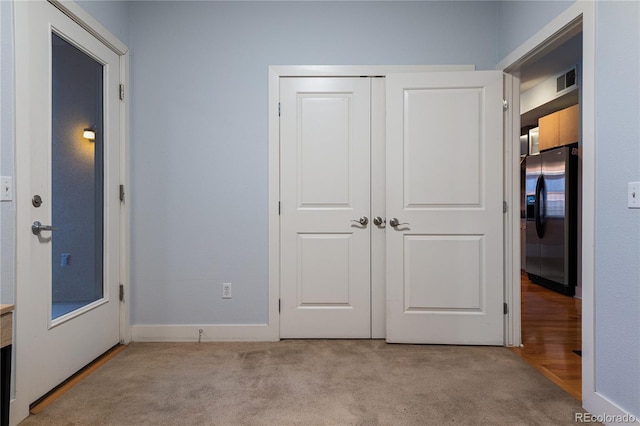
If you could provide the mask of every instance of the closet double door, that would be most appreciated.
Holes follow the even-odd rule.
[[[477,344],[503,344],[502,131],[502,73],[488,72],[445,72],[394,74],[381,78],[280,78],[280,264],[281,338],[383,338],[390,342]]]

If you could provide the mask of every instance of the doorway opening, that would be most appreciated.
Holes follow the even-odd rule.
[[[522,65],[519,70],[520,86],[520,190],[521,338],[522,346],[512,350],[531,365],[578,400],[582,400],[582,237],[582,160],[583,146],[581,121],[583,38],[580,24],[560,42],[542,52],[533,60]]]

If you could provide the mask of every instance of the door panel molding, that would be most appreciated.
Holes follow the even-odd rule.
[[[483,235],[460,234],[452,235],[433,234],[429,235],[412,234],[404,236],[403,247],[405,258],[403,273],[406,278],[403,312],[463,313],[482,313],[485,309],[485,296],[486,279],[483,269],[483,261],[486,255]],[[460,268],[442,268],[441,265],[447,265],[447,260],[455,257],[463,257],[472,260]],[[437,284],[442,282],[455,283],[445,288],[436,288]],[[432,280],[423,283],[424,276],[433,276]]]
[[[519,99],[519,87],[517,79],[521,67],[536,60],[547,52],[581,31],[583,36],[581,113],[582,133],[582,252],[582,304],[583,308],[582,327],[582,384],[583,408],[592,413],[625,414],[622,410],[596,391],[595,334],[595,160],[596,141],[595,136],[595,30],[596,2],[576,1],[497,64],[496,68],[512,75],[512,84],[508,85],[514,100]],[[521,338],[520,333],[521,324],[519,255],[513,250],[520,245],[518,215],[512,213],[518,209],[510,208],[508,214],[506,246],[513,255],[506,259],[508,281],[506,291],[507,299],[511,301],[508,318],[508,333],[512,345],[519,346]],[[506,169],[506,196],[512,200],[512,207],[519,204],[518,152],[507,150],[505,159]],[[510,118],[506,121],[512,125],[505,129],[513,141],[518,141],[520,118],[518,108],[510,108]],[[516,101],[509,105],[517,105]]]

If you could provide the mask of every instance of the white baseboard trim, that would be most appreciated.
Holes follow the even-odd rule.
[[[640,424],[640,418],[626,412],[608,399],[597,392],[593,392],[586,395],[583,394],[583,408],[589,413],[594,416],[596,420],[606,425],[610,425],[631,424],[636,425]]]
[[[15,426],[17,425],[29,416],[29,407],[27,403],[22,404],[14,398],[10,400],[9,417],[9,426]]]
[[[131,326],[131,340],[134,342],[198,342],[200,336],[200,342],[243,341],[279,341],[279,331],[273,326],[266,324],[255,324],[245,325],[136,325]]]

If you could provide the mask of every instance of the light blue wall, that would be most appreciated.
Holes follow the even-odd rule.
[[[480,69],[495,69],[496,3],[479,2],[137,2],[131,5],[132,98],[131,191],[132,212],[132,324],[243,324],[266,323],[268,303],[267,124],[268,66],[283,64],[475,64]],[[221,283],[233,282],[233,300],[221,300]]]
[[[568,8],[575,1],[560,1],[556,0],[542,1],[520,1],[508,0],[499,2],[498,9],[499,35],[497,43],[497,63],[503,58],[522,44],[557,16]]]
[[[596,241],[596,327],[595,331],[596,353],[596,390],[635,416],[640,417],[640,210],[627,209],[627,182],[640,182],[640,3],[636,1],[625,2],[599,1],[596,6]]]
[[[129,14],[130,2],[121,0],[76,0],[76,3],[84,9],[93,17],[104,26],[124,44],[129,45],[129,30],[130,26],[129,19]]]
[[[13,2],[0,1],[0,175],[14,177],[14,140],[15,136],[14,121],[14,56],[13,21]],[[10,304],[15,302],[15,196],[13,201],[6,201],[0,202],[0,302]]]
[[[596,246],[595,283],[596,320],[595,335],[596,391],[632,414],[640,418],[640,210],[631,210],[626,207],[627,182],[640,180],[640,29],[640,7],[637,1],[597,1],[596,6],[596,99],[596,219],[595,242]],[[567,7],[551,2],[505,2],[500,4],[500,21],[499,50],[503,56],[521,44]],[[529,17],[521,28],[514,22],[521,22],[523,16]]]

